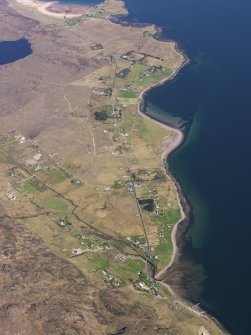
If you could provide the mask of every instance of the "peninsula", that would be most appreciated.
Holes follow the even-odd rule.
[[[94,7],[87,7],[23,0],[9,0],[0,4],[0,31],[3,40],[29,39],[33,53],[15,62],[1,66],[0,161],[1,166],[0,211],[2,261],[1,308],[0,324],[1,334],[51,335],[68,334],[148,334],[213,335],[226,334],[201,311],[173,296],[165,285],[158,280],[158,274],[174,260],[176,247],[175,236],[177,225],[184,217],[173,179],[165,169],[164,161],[169,153],[182,142],[183,136],[181,132],[152,120],[141,111],[143,95],[149,88],[171,78],[185,62],[183,55],[176,50],[174,42],[166,42],[155,39],[156,27],[149,25],[138,27],[113,23],[114,16],[128,14],[122,0],[107,0]]]

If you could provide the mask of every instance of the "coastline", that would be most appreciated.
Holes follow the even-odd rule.
[[[178,182],[171,173],[168,167],[167,161],[170,154],[182,144],[185,138],[185,134],[179,129],[162,122],[148,115],[144,112],[145,96],[151,89],[162,85],[176,77],[182,68],[190,63],[190,60],[183,50],[178,47],[178,42],[171,40],[165,40],[174,43],[175,49],[183,58],[183,62],[176,68],[171,76],[163,79],[159,82],[151,85],[143,90],[140,94],[138,100],[138,114],[145,119],[155,123],[164,128],[176,133],[176,136],[168,147],[161,153],[161,159],[165,167],[165,171],[168,176],[172,178],[176,188],[176,194],[181,215],[181,217],[174,226],[171,236],[173,247],[171,259],[165,268],[156,274],[153,270],[153,278],[158,281],[167,286],[173,296],[176,297],[176,295],[171,287],[163,281],[166,278],[161,278],[174,264],[179,252],[179,248],[177,242],[178,229],[181,223],[188,219],[188,214],[185,213],[189,212],[191,208],[186,199],[182,191],[182,188]],[[134,26],[145,27],[151,25],[151,23],[138,23],[130,22],[126,20],[127,15],[123,14],[121,15],[113,15],[109,18],[111,22],[125,26]],[[154,23],[154,27],[156,31],[153,37],[157,40],[162,40],[161,38],[162,28],[157,26]],[[188,208],[186,212],[185,208],[185,203]]]
[[[15,0],[18,4],[35,9],[40,13],[45,15],[54,17],[55,18],[64,19],[68,18],[69,19],[78,17],[82,15],[90,13],[89,12],[91,7],[87,6],[73,5],[67,5],[61,4],[57,1],[53,1],[45,2],[34,0]],[[76,13],[73,12],[76,11]]]
[[[172,255],[170,260],[166,267],[157,273],[153,272],[153,278],[166,287],[167,287],[171,294],[181,306],[201,317],[204,317],[214,322],[225,335],[231,335],[225,327],[221,324],[219,320],[197,304],[195,304],[190,300],[180,297],[178,293],[176,293],[170,285],[164,282],[166,277],[166,273],[175,263],[179,255],[180,248],[179,248],[177,239],[178,233],[182,223],[186,226],[184,231],[180,232],[183,235],[189,223],[184,221],[189,220],[189,211],[191,210],[191,206],[188,202],[183,193],[181,186],[171,173],[167,162],[169,155],[181,145],[185,139],[185,134],[179,129],[162,122],[148,115],[144,112],[145,96],[152,88],[160,86],[173,79],[174,79],[181,69],[191,61],[187,57],[181,50],[177,49],[177,43],[173,41],[175,44],[175,48],[177,52],[181,53],[184,58],[183,62],[174,72],[170,77],[164,79],[159,82],[148,87],[140,93],[138,103],[138,114],[145,119],[159,125],[160,126],[175,133],[176,135],[166,149],[161,153],[161,159],[165,167],[165,171],[168,176],[172,178],[176,188],[176,194],[180,210],[181,217],[175,224],[172,230],[171,237],[173,248]]]
[[[161,159],[165,167],[165,170],[168,175],[169,170],[166,163],[169,155],[183,143],[185,137],[184,133],[180,130],[151,117],[144,112],[144,98],[147,92],[156,87],[161,86],[165,83],[174,79],[183,67],[190,63],[190,61],[183,51],[178,48],[178,43],[175,41],[169,41],[175,44],[175,50],[183,57],[183,61],[176,68],[171,76],[163,79],[159,82],[151,85],[143,90],[140,94],[138,100],[138,114],[144,118],[159,125],[163,128],[167,129],[175,133],[176,135],[168,146],[161,155]],[[177,233],[180,223],[188,218],[182,205],[182,190],[180,186],[173,176],[171,176],[174,182],[176,189],[176,193],[178,204],[180,209],[181,217],[176,223],[173,228],[171,236],[173,247],[172,257],[168,265],[157,274],[154,273],[154,280],[162,281],[161,277],[174,263],[179,251],[177,243]],[[45,15],[51,16],[62,19],[66,18],[66,12],[61,13],[50,11],[48,9],[55,5],[61,6],[58,1],[43,2],[36,0],[14,0],[19,4],[36,9],[39,12]],[[119,1],[123,1],[123,8],[126,13],[121,15],[113,15],[109,18],[112,23],[131,26],[132,24],[126,21],[122,23],[120,22],[121,18],[126,18],[128,11],[125,5],[125,1],[121,0]],[[154,25],[156,32],[153,38],[160,39],[162,28],[158,27]],[[67,13],[67,18],[79,17],[82,14],[73,14]],[[91,8],[86,6],[77,6],[87,12]],[[148,23],[137,23],[136,26],[148,26]]]
[[[171,173],[166,162],[170,154],[180,146],[183,142],[185,138],[185,134],[181,130],[159,121],[148,115],[144,111],[144,102],[145,96],[152,88],[160,86],[169,81],[173,79],[185,65],[189,63],[189,60],[181,50],[178,50],[176,42],[172,41],[175,45],[176,51],[183,55],[184,60],[181,65],[176,68],[173,73],[170,77],[165,78],[159,82],[148,87],[141,92],[139,96],[138,103],[138,111],[139,115],[146,119],[159,125],[160,126],[173,132],[176,134],[173,138],[171,142],[165,150],[161,153],[161,159],[165,166],[165,171]],[[179,251],[177,240],[177,236],[180,225],[186,218],[187,220],[187,215],[183,205],[182,204],[183,200],[182,189],[177,180],[171,175],[176,187],[176,195],[177,197],[181,215],[181,218],[175,224],[173,228],[171,237],[173,246],[172,256],[170,262],[165,268],[152,277],[166,286],[174,297],[178,297],[178,296],[169,285],[163,282],[164,278],[161,278],[167,270],[171,268],[177,258]],[[179,298],[181,304],[185,307],[199,315],[201,315],[203,313],[194,310],[190,306],[188,301],[183,300]],[[30,0],[15,0],[18,2],[24,4],[25,1],[34,2]],[[55,16],[54,14],[48,11],[43,14]],[[46,7],[51,5],[57,2],[46,3]],[[208,316],[212,319],[214,317]],[[205,314],[204,310],[203,315]]]
[[[162,127],[175,133],[176,135],[166,149],[161,153],[161,159],[165,167],[166,174],[169,176],[168,172],[170,172],[167,167],[166,163],[168,158],[170,154],[180,146],[183,142],[185,138],[185,134],[179,129],[175,128],[156,119],[148,115],[144,111],[144,100],[145,96],[152,88],[160,86],[171,80],[175,78],[179,71],[190,62],[186,55],[184,53],[177,49],[177,44],[178,43],[174,42],[176,51],[180,53],[183,57],[183,61],[180,66],[176,68],[173,74],[169,77],[162,80],[158,83],[152,85],[148,87],[140,93],[138,103],[138,114],[145,119],[155,123]],[[180,223],[184,221],[187,217],[185,210],[182,205],[181,197],[183,197],[181,193],[181,189],[177,181],[176,181],[172,175],[176,188],[176,194],[181,215],[181,218],[177,221],[172,230],[171,238],[173,246],[173,250],[171,259],[167,266],[158,273],[154,274],[154,278],[158,281],[162,281],[161,277],[162,277],[167,270],[173,265],[176,258],[178,254],[179,250],[177,243],[177,233]],[[173,290],[170,290],[172,294],[173,294]]]
[[[177,48],[177,42],[171,40],[171,42],[175,43],[175,50],[182,55],[184,60],[182,64],[178,67],[170,77],[164,79],[159,82],[148,87],[140,93],[138,103],[138,114],[145,119],[159,125],[160,126],[175,133],[177,135],[168,146],[161,154],[161,159],[165,167],[165,171],[168,176],[172,178],[176,188],[176,194],[180,210],[181,217],[174,226],[171,235],[173,247],[172,255],[170,260],[166,267],[157,273],[157,274],[153,272],[153,278],[166,287],[167,287],[171,294],[181,306],[200,316],[206,317],[208,319],[213,321],[225,335],[231,335],[227,329],[221,323],[217,318],[204,309],[198,306],[200,304],[195,304],[190,300],[180,297],[178,293],[175,292],[169,284],[165,283],[166,273],[175,263],[179,255],[180,248],[179,248],[177,239],[181,223],[185,224],[184,231],[181,232],[182,237],[188,225],[190,223],[185,221],[189,220],[189,213],[191,210],[191,206],[184,195],[180,184],[174,177],[168,167],[168,156],[181,145],[185,139],[185,133],[178,129],[160,121],[150,116],[144,112],[145,96],[151,89],[162,85],[176,77],[176,76],[183,67],[190,63],[190,61],[183,51]],[[158,34],[160,28],[158,28]]]
[[[165,167],[165,172],[169,176],[168,171],[175,185],[176,189],[176,194],[181,215],[181,217],[176,223],[173,228],[171,236],[173,246],[173,250],[172,254],[171,259],[167,266],[158,273],[156,275],[153,270],[153,278],[158,281],[162,282],[163,285],[167,286],[173,296],[176,297],[176,295],[172,289],[169,285],[163,282],[164,278],[161,278],[165,273],[168,270],[172,267],[179,253],[179,248],[177,242],[177,235],[180,224],[188,218],[188,216],[182,204],[183,202],[188,203],[184,196],[182,192],[182,188],[177,181],[172,175],[168,168],[167,160],[170,154],[180,146],[183,142],[185,138],[185,134],[179,129],[171,126],[156,119],[148,115],[144,111],[144,100],[145,96],[151,89],[162,85],[176,77],[182,68],[190,63],[190,60],[187,56],[182,50],[178,48],[178,42],[171,40],[167,40],[175,44],[175,49],[178,53],[182,55],[183,61],[174,71],[174,73],[170,76],[161,80],[160,82],[153,84],[143,90],[140,94],[138,100],[138,108],[137,113],[145,119],[155,123],[162,127],[175,133],[176,135],[171,144],[163,151],[161,155],[161,159]],[[114,15],[109,18],[113,23],[118,24],[125,26],[137,26],[144,27],[150,25],[150,23],[137,23],[129,22],[125,20],[122,21],[122,19],[126,19],[126,15]],[[156,32],[152,37],[158,40],[161,40],[161,36],[162,28],[154,25]],[[190,211],[190,205],[189,208]]]

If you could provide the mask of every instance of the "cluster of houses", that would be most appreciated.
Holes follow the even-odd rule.
[[[147,246],[147,244],[145,240],[146,239],[140,238],[142,239],[138,239],[135,237],[127,237],[126,239],[129,244],[138,249],[146,250]]]
[[[109,283],[114,287],[121,287],[123,283],[118,279],[111,275],[111,274],[104,270],[102,270],[102,278],[103,278],[105,282]]]
[[[93,94],[94,93],[98,95],[105,96],[112,96],[112,92],[113,92],[112,88],[94,88],[93,90]]]
[[[161,239],[165,239],[165,232],[166,230],[170,230],[170,225],[161,225],[159,231],[159,238]]]
[[[26,140],[25,136],[21,135],[16,135],[15,138],[16,142],[20,144],[22,144],[26,142]]]
[[[144,273],[140,271],[138,273],[139,278],[139,282],[136,283],[135,286],[138,289],[145,292],[149,293],[153,295],[158,296],[159,294],[156,281],[149,277]]]

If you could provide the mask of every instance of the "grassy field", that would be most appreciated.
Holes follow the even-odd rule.
[[[123,89],[122,91],[121,89],[120,97],[128,99],[135,98],[137,97],[137,93],[134,91],[130,89]]]
[[[47,208],[56,212],[65,213],[67,213],[69,209],[69,204],[63,199],[59,197],[52,196],[50,197],[49,197],[44,200],[44,204],[45,208]]]
[[[39,182],[31,180],[24,183],[22,187],[22,192],[30,194],[33,194],[38,192],[42,192],[47,189],[46,188],[44,185],[39,184]]]

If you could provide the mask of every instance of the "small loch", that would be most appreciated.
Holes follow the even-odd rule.
[[[0,65],[3,65],[15,62],[16,61],[28,56],[32,53],[32,49],[29,41],[25,38],[20,38],[22,39],[11,41],[0,41]]]

